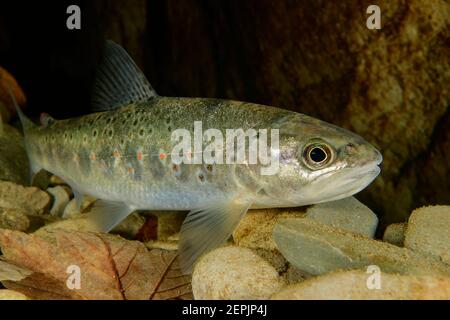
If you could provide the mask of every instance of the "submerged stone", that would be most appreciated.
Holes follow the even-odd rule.
[[[61,186],[54,186],[56,187],[51,187],[46,190],[52,197],[53,199],[52,205],[50,210],[50,214],[54,216],[62,216],[65,208],[69,202],[70,200],[70,194],[67,189]]]
[[[29,220],[24,209],[18,208],[0,208],[0,229],[7,229],[21,231],[26,231],[30,224]]]
[[[284,283],[283,279],[279,276],[277,271],[266,261],[260,257],[250,249],[232,246],[215,249],[202,257],[195,266],[192,278],[192,288],[194,296],[196,300],[214,299],[239,300],[246,299],[250,300],[259,299],[267,299],[275,292],[279,291],[283,287]]]
[[[383,236],[383,241],[402,247],[404,243],[405,235],[405,231],[407,227],[407,223],[393,223],[395,224],[390,224],[386,229]]]
[[[275,300],[320,300],[324,299],[333,300],[345,300],[349,299],[356,300],[397,300],[401,299],[406,300],[414,300],[437,299],[447,300],[450,299],[450,277],[414,276],[380,273],[379,284],[371,279],[372,275],[360,270],[353,270],[351,271],[341,271],[310,279],[299,284],[287,286],[271,297]]]
[[[413,211],[409,219],[407,228],[405,234],[405,239],[404,243],[405,247],[409,248],[416,251],[432,255],[440,259],[444,262],[450,265],[450,206],[429,206],[417,209]]]
[[[0,181],[0,207],[9,208],[23,208],[27,213],[27,215],[41,215],[47,213],[51,202],[50,196],[45,192],[35,187],[27,187],[6,181]]]
[[[372,238],[374,237],[378,222],[377,216],[366,206],[353,197],[350,197],[340,200],[322,203],[308,207],[306,217],[325,224],[351,232],[363,235]]]
[[[304,208],[274,208],[272,209],[263,209],[249,210],[240,222],[238,226],[233,233],[233,237],[234,243],[241,247],[244,247],[252,249],[262,257],[271,263],[271,265],[275,267],[278,272],[286,272],[286,260],[279,252],[272,236],[274,227],[279,220],[287,218],[297,219],[302,219],[305,215]]]
[[[385,242],[375,240],[316,222],[310,219],[287,219],[279,222],[274,229],[274,239],[279,250],[290,263],[302,271],[317,275],[339,269],[359,268],[374,265],[378,266],[382,271],[403,274],[446,275],[450,273],[449,266],[432,257],[418,253],[406,248],[401,248]]]

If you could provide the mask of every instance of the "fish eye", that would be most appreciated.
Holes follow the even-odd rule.
[[[315,163],[320,163],[326,160],[327,156],[326,152],[320,147],[315,147],[309,151],[309,158]]]
[[[315,170],[320,169],[329,164],[333,160],[334,156],[334,151],[330,146],[325,143],[321,142],[315,142],[307,145],[304,149],[302,158],[304,163],[311,169]]]

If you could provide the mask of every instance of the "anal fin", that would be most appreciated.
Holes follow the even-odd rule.
[[[184,273],[190,273],[194,264],[199,257],[224,243],[231,235],[234,230],[251,205],[249,202],[242,202],[237,200],[222,203],[218,203],[202,208],[191,210],[185,220],[181,229],[179,249],[180,261],[180,265]]]

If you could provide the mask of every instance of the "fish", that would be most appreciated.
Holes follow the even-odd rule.
[[[88,216],[94,228],[100,232],[108,232],[133,212],[139,210],[189,210],[181,228],[179,246],[180,265],[185,273],[189,273],[199,257],[226,242],[247,211],[254,208],[296,207],[336,200],[351,196],[368,186],[379,175],[382,155],[375,147],[358,135],[345,129],[303,114],[275,107],[224,99],[159,96],[133,60],[121,46],[107,40],[94,85],[92,103],[93,113],[74,118],[57,120],[46,114],[41,115],[40,125],[35,124],[17,108],[23,129],[25,145],[32,173],[44,169],[60,177],[71,186],[78,206],[84,194],[98,198]],[[240,129],[244,132],[252,132],[265,137],[268,145],[267,153],[257,161],[249,161],[250,155],[241,161],[224,162],[215,157],[213,163],[192,160],[198,153],[212,143],[212,138],[195,142],[193,148],[184,150],[191,161],[180,161],[183,152],[173,152],[181,141],[174,139],[174,133],[178,130],[185,134],[198,136],[199,123],[201,127],[200,139],[210,129],[215,130],[216,138],[227,135],[227,130]],[[276,159],[276,171],[263,173],[272,156]],[[229,153],[236,156],[239,150],[230,146]]]

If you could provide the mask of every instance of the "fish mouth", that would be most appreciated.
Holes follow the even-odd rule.
[[[353,168],[343,169],[341,173],[337,173],[336,178],[332,178],[326,179],[328,184],[334,187],[335,192],[331,192],[330,196],[326,198],[321,202],[336,200],[348,197],[353,195],[363,190],[379,175],[381,171],[380,167],[381,161],[377,159],[362,166]]]
[[[365,188],[380,174],[381,170],[379,166],[382,160],[378,156],[377,158],[361,166],[344,168],[339,170],[326,173],[318,177],[306,191],[301,196],[304,204],[311,204],[332,201],[352,196]]]

